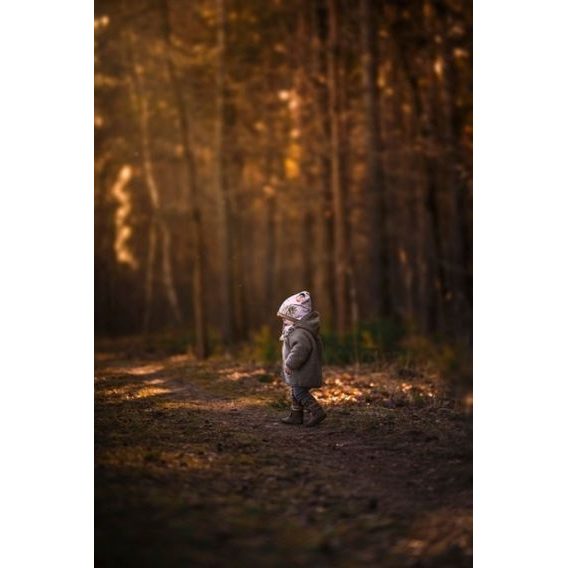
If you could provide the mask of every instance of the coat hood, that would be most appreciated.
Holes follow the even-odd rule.
[[[320,315],[318,311],[313,311],[301,320],[295,323],[294,326],[295,327],[303,328],[307,330],[315,336],[319,335],[320,323]]]

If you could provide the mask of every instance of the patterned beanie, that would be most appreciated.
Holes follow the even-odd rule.
[[[302,291],[287,298],[278,309],[277,316],[295,321],[299,321],[300,320],[312,312],[312,303],[310,293],[306,291]]]

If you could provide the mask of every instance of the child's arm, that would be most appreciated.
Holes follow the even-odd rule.
[[[291,370],[297,370],[305,363],[309,356],[312,348],[311,343],[300,335],[295,335],[291,340],[291,349],[284,366]]]

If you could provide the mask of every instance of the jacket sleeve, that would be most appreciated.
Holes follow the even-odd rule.
[[[287,357],[285,363],[286,367],[292,370],[297,370],[306,362],[312,349],[310,341],[305,337],[304,332],[290,334],[291,338],[290,342],[291,348],[290,352]]]

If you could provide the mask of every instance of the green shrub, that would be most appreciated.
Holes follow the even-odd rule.
[[[240,353],[241,357],[255,362],[261,364],[272,364],[278,362],[281,356],[278,338],[267,324],[252,334],[251,340],[247,345],[243,347]]]
[[[417,334],[413,334],[405,337],[401,344],[401,356],[412,363],[440,374],[452,388],[458,392],[471,390],[472,378],[472,355],[470,346],[461,343],[445,341],[431,339]]]
[[[401,340],[404,334],[402,326],[391,320],[384,320],[362,323],[357,331],[350,332],[341,337],[333,331],[324,331],[321,336],[324,343],[325,363],[333,365],[349,364],[354,362],[367,363],[376,362],[387,355],[397,351]]]

